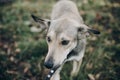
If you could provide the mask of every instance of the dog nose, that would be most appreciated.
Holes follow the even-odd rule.
[[[51,69],[53,66],[53,59],[50,59],[44,63],[45,67],[49,69]]]

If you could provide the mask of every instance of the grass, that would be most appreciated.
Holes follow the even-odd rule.
[[[42,80],[43,78],[47,73],[46,69],[43,65],[44,59],[46,55],[47,51],[47,45],[45,39],[45,33],[34,33],[29,30],[33,26],[39,26],[31,19],[31,14],[34,14],[39,16],[43,18],[50,18],[50,15],[53,4],[57,1],[53,0],[44,0],[46,1],[40,0],[16,0],[11,3],[7,5],[1,5],[0,8],[1,9],[0,16],[0,69],[0,79],[3,80],[34,80]],[[91,80],[91,78],[95,78],[95,80],[119,80],[120,78],[120,62],[119,64],[120,56],[120,43],[119,45],[120,39],[119,35],[120,31],[119,24],[120,16],[119,18],[120,8],[119,3],[115,0],[94,0],[96,1],[88,0],[76,0],[77,4],[77,5],[84,20],[86,24],[92,27],[101,31],[101,32],[100,36],[92,35],[88,38],[88,42],[84,59],[82,64],[81,69],[76,79],[77,80]],[[61,79],[64,80],[71,80],[69,71],[70,72],[72,68],[72,62],[67,62],[69,63],[65,64],[63,69],[62,70],[61,75]]]

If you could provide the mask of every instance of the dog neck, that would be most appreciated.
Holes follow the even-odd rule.
[[[80,39],[82,40],[77,40],[77,44],[75,48],[67,55],[67,57],[68,61],[71,57],[79,56],[80,52],[84,49],[84,47],[86,44],[86,39]]]

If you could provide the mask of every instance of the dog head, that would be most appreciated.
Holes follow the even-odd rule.
[[[45,66],[48,68],[52,68],[58,65],[62,65],[65,61],[67,58],[67,57],[72,50],[77,46],[77,42],[79,42],[76,40],[86,38],[86,35],[90,32],[94,33],[95,34],[99,34],[100,32],[96,30],[94,30],[90,28],[84,24],[81,24],[73,20],[65,19],[60,19],[51,21],[49,20],[44,20],[34,16],[33,14],[32,16],[35,21],[40,23],[40,25],[44,28],[42,29],[47,29],[46,42],[47,40],[48,47],[48,51],[47,55],[45,59]]]

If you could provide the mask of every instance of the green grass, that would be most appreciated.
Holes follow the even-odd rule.
[[[45,39],[45,33],[34,33],[30,31],[30,27],[33,26],[38,26],[33,20],[31,17],[31,13],[41,17],[42,18],[50,18],[50,15],[52,7],[55,2],[55,0],[44,0],[46,1],[40,0],[15,0],[12,4],[1,6],[0,7],[0,48],[0,80],[28,80],[26,79],[35,80],[42,80],[44,76],[48,73],[47,72],[43,64],[47,51],[47,45]],[[88,0],[76,0],[79,10],[86,24],[93,28],[100,30],[101,34],[97,36],[91,34],[91,35],[88,39],[88,43],[86,49],[86,51],[80,71],[76,79],[79,80],[90,80],[90,77],[87,75],[93,75],[91,76],[95,78],[95,80],[119,80],[120,78],[120,62],[119,64],[120,56],[120,43],[119,45],[120,39],[119,35],[120,31],[120,27],[119,29],[120,21],[119,23],[120,17],[119,15],[120,11],[120,7],[117,2],[118,1],[110,0],[94,0],[96,1]],[[67,62],[64,66],[61,73],[61,79],[64,80],[72,80],[70,76],[70,72],[72,68],[72,62]]]

